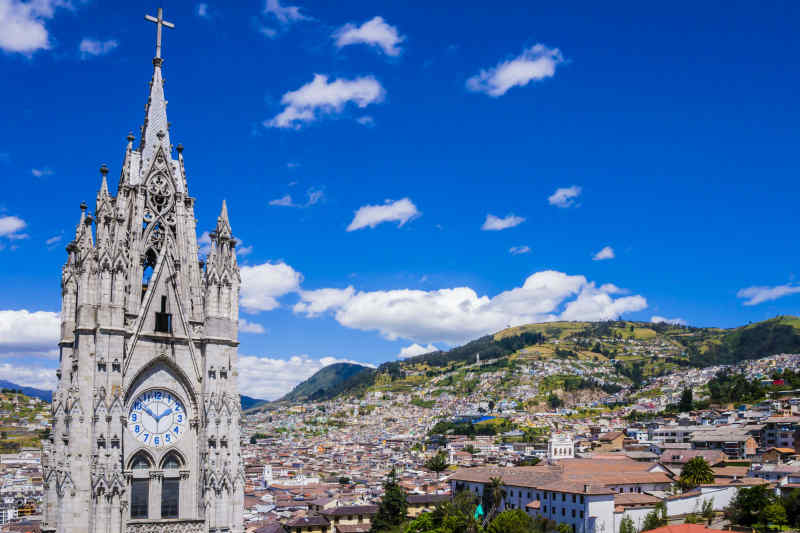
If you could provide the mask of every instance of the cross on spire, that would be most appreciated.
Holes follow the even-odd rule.
[[[157,11],[157,18],[150,15],[145,15],[145,19],[151,22],[156,23],[157,27],[156,57],[161,59],[162,26],[166,26],[167,28],[174,29],[176,25],[163,19],[163,11],[160,6]]]

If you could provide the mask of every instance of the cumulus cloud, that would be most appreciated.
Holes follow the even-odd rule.
[[[675,325],[686,325],[686,321],[681,318],[667,318],[657,315],[651,316],[651,323],[665,323]]]
[[[409,346],[402,348],[400,352],[397,356],[398,358],[403,359],[413,357],[420,355],[438,351],[438,349],[432,344],[428,344],[426,347],[416,343],[414,343]]]
[[[57,384],[56,369],[30,365],[17,365],[8,363],[0,364],[0,379],[7,380],[22,386],[26,386],[46,390],[55,390]]]
[[[338,79],[329,82],[327,75],[315,74],[313,80],[294,91],[290,91],[283,95],[281,102],[284,106],[284,110],[270,120],[263,122],[266,127],[299,129],[303,124],[317,120],[322,115],[340,114],[348,103],[353,103],[359,108],[364,108],[370,104],[377,103],[383,100],[385,92],[380,83],[372,76],[360,77],[352,80]]]
[[[396,201],[388,200],[382,205],[368,205],[360,207],[355,213],[355,216],[347,228],[348,232],[354,231],[368,227],[373,228],[382,223],[387,222],[398,222],[399,227],[403,226],[408,221],[421,215],[417,208],[409,198],[404,198]]]
[[[30,311],[23,309],[21,310],[0,310],[0,355],[9,355],[32,354],[47,357],[57,356],[56,346],[58,342],[60,331],[59,313],[43,311]]]
[[[211,250],[211,244],[212,244],[209,231],[204,231],[201,235],[197,242],[198,242],[198,253],[200,256],[207,257]]]
[[[29,55],[39,50],[45,50],[51,48],[46,22],[54,17],[57,8],[71,8],[71,3],[66,0],[38,0],[24,2],[20,0],[0,0],[0,49],[12,53],[20,53]]]
[[[42,169],[37,169],[33,168],[31,172],[33,176],[38,178],[39,177],[48,176],[53,174],[52,170],[46,168]]]
[[[56,244],[62,240],[63,236],[64,235],[57,235],[47,239],[45,242],[48,247]]]
[[[624,291],[611,284],[599,286],[580,275],[569,275],[555,271],[542,271],[528,276],[523,285],[490,297],[486,295],[480,296],[470,287],[448,288],[430,291],[406,289],[362,292],[349,287],[345,289],[325,289],[301,292],[301,302],[295,306],[294,311],[312,317],[329,311],[342,326],[365,331],[377,331],[390,340],[401,338],[422,344],[437,342],[458,344],[509,326],[559,320],[607,320],[617,318],[623,314],[644,309],[648,303],[642,296],[611,297]]]
[[[526,254],[531,252],[531,248],[530,247],[526,245],[521,245],[523,246],[514,246],[509,249],[509,253],[513,255],[517,255]]]
[[[548,199],[549,204],[561,208],[567,208],[574,205],[582,191],[581,187],[573,185],[573,186],[565,188],[558,188]]]
[[[389,25],[381,16],[377,16],[359,26],[348,23],[335,31],[332,35],[338,48],[354,44],[365,44],[379,48],[387,55],[392,56],[399,56],[402,51],[399,45],[406,38],[400,35],[396,27]]]
[[[483,231],[498,231],[514,227],[519,225],[525,221],[525,218],[510,214],[503,218],[501,218],[491,214],[488,214],[481,228]]]
[[[90,38],[83,38],[79,45],[80,56],[85,59],[91,57],[105,55],[109,53],[118,46],[118,42],[115,40],[110,40],[102,41]]]
[[[612,247],[606,246],[593,255],[593,260],[595,261],[606,260],[615,258],[615,253]]]
[[[371,127],[375,125],[375,121],[373,117],[368,115],[366,115],[356,119],[356,123],[357,122],[362,125],[369,127]]]
[[[515,58],[501,62],[494,67],[480,72],[476,75],[469,78],[465,84],[468,89],[475,92],[481,92],[493,97],[498,97],[503,95],[514,86],[524,86],[533,81],[538,81],[555,76],[556,66],[565,61],[558,48],[549,48],[542,44],[536,44]]]
[[[240,355],[238,368],[239,376],[238,380],[240,392],[251,397],[269,400],[277,399],[289,392],[296,385],[309,377],[324,367],[335,363],[346,362],[372,367],[372,365],[350,360],[331,357],[324,357],[316,360],[307,355],[297,355],[286,359]]]
[[[265,334],[265,329],[261,324],[248,321],[243,318],[239,318],[239,332],[245,333],[260,334]]]
[[[254,313],[272,310],[279,306],[278,298],[285,295],[299,290],[302,279],[302,275],[284,262],[273,263],[267,262],[259,265],[241,267],[240,272],[242,283],[240,294],[241,305],[247,312]]]
[[[800,285],[785,284],[776,286],[753,286],[741,289],[737,293],[737,297],[746,300],[742,305],[751,306],[769,301],[773,301],[782,297],[794,294],[800,293]]]

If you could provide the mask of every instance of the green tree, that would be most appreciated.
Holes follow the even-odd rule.
[[[688,461],[683,468],[679,480],[679,484],[685,491],[696,487],[701,484],[713,483],[714,479],[713,471],[707,461],[702,456],[696,456]]]
[[[663,502],[658,503],[655,508],[655,509],[646,515],[642,527],[642,532],[658,528],[667,524],[666,507]]]
[[[436,526],[435,526],[432,513],[422,513],[403,528],[403,533],[429,533],[435,531]]]
[[[503,479],[500,477],[490,477],[489,484],[484,486],[483,497],[483,508],[486,513],[484,524],[488,523],[494,518],[505,495],[505,492],[503,488]]]
[[[767,526],[780,526],[788,524],[788,520],[786,511],[779,501],[766,506],[761,512],[759,517],[761,522]]]
[[[557,527],[556,529],[557,533],[572,533],[572,529],[568,524],[564,523],[558,523]]]
[[[447,469],[449,465],[447,461],[446,453],[442,450],[435,455],[428,459],[425,463],[424,467],[436,473],[440,473]]]
[[[534,525],[533,519],[523,511],[519,509],[503,511],[495,517],[486,529],[486,533],[532,533]]]
[[[785,510],[790,520],[790,525],[794,527],[800,527],[800,489],[785,490],[781,489],[781,503]]]
[[[713,498],[709,498],[711,499],[704,500],[702,506],[702,511],[701,516],[706,520],[708,525],[710,525],[714,517]]]
[[[693,392],[691,388],[687,388],[683,390],[678,407],[680,412],[687,412],[692,410],[693,404]]]
[[[380,532],[400,525],[405,519],[407,512],[407,495],[404,489],[398,484],[396,471],[393,468],[388,475],[383,485],[384,492],[379,505],[378,512],[372,520],[370,532],[375,533]]]
[[[478,451],[473,445],[469,444],[463,448],[463,451],[468,453],[472,455],[479,453],[479,449]]]
[[[620,526],[619,533],[637,533],[633,520],[630,516],[626,516],[620,521]]]
[[[775,502],[775,497],[771,490],[765,485],[760,485],[749,488],[740,488],[735,498],[725,510],[725,517],[736,525],[751,526],[759,522],[761,513],[766,508],[771,504]]]
[[[553,393],[552,393],[548,396],[547,401],[551,408],[556,409],[562,406],[563,406],[563,400]]]

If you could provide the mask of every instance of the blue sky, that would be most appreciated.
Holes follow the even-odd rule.
[[[351,360],[378,365],[414,345],[444,348],[506,326],[533,320],[661,317],[694,325],[731,327],[781,314],[798,314],[798,146],[800,47],[795,35],[800,6],[792,2],[677,2],[664,9],[638,2],[549,4],[464,2],[327,3],[271,1],[213,3],[165,2],[165,17],[178,27],[164,32],[164,71],[172,142],[184,144],[190,193],[197,198],[198,228],[212,230],[223,197],[228,203],[233,230],[242,243],[244,330],[240,350],[251,380],[241,383],[245,393],[274,397],[331,360]],[[0,141],[0,280],[0,376],[42,387],[52,382],[55,313],[59,308],[60,267],[83,200],[93,205],[102,162],[118,175],[128,132],[139,133],[151,72],[156,27],[142,18],[158,6],[142,2],[120,3],[0,0],[0,64],[3,72]]]

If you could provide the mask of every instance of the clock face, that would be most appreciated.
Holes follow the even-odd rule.
[[[152,390],[141,394],[135,399],[130,409],[128,417],[128,427],[137,440],[150,447],[165,447],[176,443],[183,435],[187,427],[187,415],[183,404],[180,399],[169,392],[162,390]]]

